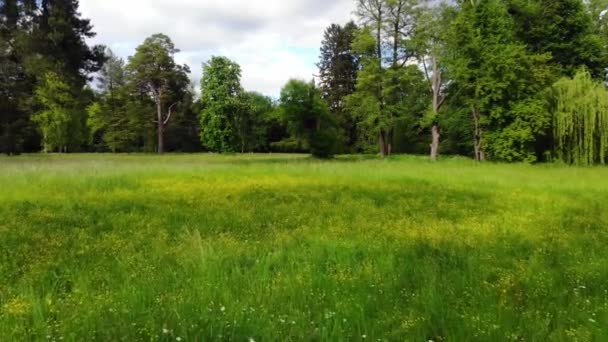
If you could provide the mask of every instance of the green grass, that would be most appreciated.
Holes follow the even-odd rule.
[[[40,155],[0,159],[0,340],[216,341],[517,341],[608,341],[608,168],[479,164],[463,159],[448,159],[435,164],[418,157],[377,158],[351,157],[325,163],[290,155],[242,156],[184,155],[168,156]]]

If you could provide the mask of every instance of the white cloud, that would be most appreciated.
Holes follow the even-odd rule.
[[[80,0],[82,17],[90,18],[98,35],[91,42],[107,45],[125,58],[132,54],[136,46],[151,34],[161,32],[170,36],[182,51],[176,58],[181,63],[187,63],[191,67],[193,80],[198,83],[202,71],[200,66],[212,55],[224,55],[239,63],[243,70],[243,84],[246,89],[257,91],[273,96],[278,95],[281,87],[290,77],[309,79],[316,73],[316,60],[324,29],[333,22],[344,23],[350,19],[355,0],[122,0]]]

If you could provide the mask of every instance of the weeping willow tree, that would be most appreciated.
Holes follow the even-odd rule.
[[[555,146],[557,157],[568,164],[591,165],[596,163],[605,164],[608,156],[608,92],[603,84],[596,82],[586,70],[580,70],[573,79],[565,78],[557,82],[554,86],[554,95],[553,112]]]

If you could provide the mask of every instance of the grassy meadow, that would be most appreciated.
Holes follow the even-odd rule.
[[[33,155],[0,159],[0,341],[528,341],[608,341],[608,168],[480,164],[464,159],[447,159],[434,164],[422,157],[343,157],[325,163],[301,156],[279,155],[223,156],[203,155],[124,155]]]

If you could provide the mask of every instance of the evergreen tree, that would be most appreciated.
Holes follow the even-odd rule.
[[[89,47],[86,43],[86,39],[94,36],[89,20],[81,18],[78,12],[78,0],[5,0],[0,3],[0,81],[3,94],[0,105],[3,114],[0,120],[0,151],[7,153],[17,153],[23,150],[32,151],[39,148],[31,118],[33,114],[45,110],[45,103],[36,102],[35,89],[42,89],[48,86],[47,74],[61,75],[61,82],[68,86],[74,104],[85,106],[84,100],[89,96],[85,86],[91,72],[96,72],[104,61],[101,46]],[[84,113],[84,107],[78,109],[77,113]]]
[[[30,106],[35,80],[27,75],[25,66],[23,62],[24,56],[22,47],[28,37],[28,32],[24,26],[24,11],[22,3],[17,0],[0,1],[0,153],[11,154],[17,154],[31,149],[31,145],[37,148],[38,143],[34,137],[36,136],[34,126],[30,119]]]
[[[320,73],[319,85],[323,98],[328,102],[331,111],[338,121],[341,128],[346,149],[352,149],[357,141],[357,131],[356,122],[353,116],[349,112],[345,111],[344,104],[345,97],[353,93],[355,89],[359,64],[358,57],[353,50],[352,46],[355,36],[358,27],[352,21],[343,26],[333,24],[326,29],[321,48],[320,61],[318,65]]]
[[[106,62],[101,70],[97,79],[100,92],[98,100],[88,107],[88,124],[91,134],[91,141],[96,150],[109,150],[113,152],[134,152],[140,150],[139,142],[142,131],[142,122],[144,118],[140,115],[134,115],[127,111],[129,101],[137,101],[137,97],[131,97],[127,87],[125,65],[124,60],[115,55],[112,51],[108,49]]]
[[[169,124],[173,113],[178,105],[182,102],[188,91],[189,80],[187,75],[190,71],[187,65],[179,65],[175,63],[174,56],[179,51],[169,37],[163,34],[155,34],[145,40],[136,50],[135,56],[131,57],[127,66],[128,80],[130,87],[139,93],[147,96],[154,101],[156,108],[155,118],[157,138],[157,152],[161,154],[165,151],[164,131]]]
[[[105,61],[104,54],[105,47],[99,46],[88,47],[86,39],[94,37],[95,33],[89,19],[81,18],[79,11],[79,0],[42,0],[37,2],[38,6],[33,22],[31,37],[28,41],[26,61],[30,74],[43,75],[47,72],[54,72],[61,75],[74,89],[82,90],[88,80],[90,74],[99,70]]]

